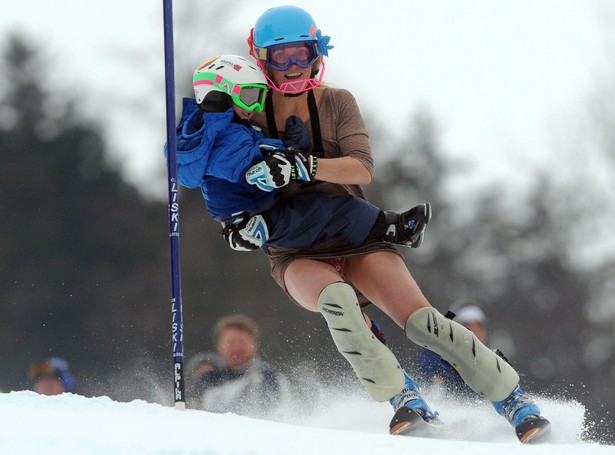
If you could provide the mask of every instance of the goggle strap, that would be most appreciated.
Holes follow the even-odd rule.
[[[254,57],[259,60],[266,60],[267,58],[268,52],[267,48],[262,47],[264,48],[254,46]]]

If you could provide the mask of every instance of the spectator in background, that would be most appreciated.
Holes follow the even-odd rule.
[[[445,388],[449,392],[457,393],[462,396],[476,396],[476,394],[468,387],[460,376],[450,364],[442,359],[439,355],[425,348],[421,348],[418,355],[417,362],[417,367],[421,381],[425,386],[438,385]],[[472,331],[480,341],[486,344],[487,340],[486,318],[484,313],[480,306],[476,302],[469,300],[464,300],[454,303],[446,317],[451,316],[455,321]]]
[[[284,376],[262,360],[258,354],[259,328],[255,321],[244,315],[230,315],[219,319],[214,328],[214,343],[217,351],[196,354],[187,364],[188,376],[188,403],[189,407],[215,412],[231,412],[242,415],[261,417],[275,410],[289,393],[288,381]]]
[[[34,392],[44,395],[58,395],[67,392],[71,392],[74,387],[74,377],[69,370],[68,363],[62,359],[55,356],[44,361],[33,364],[29,370],[28,376],[33,385]]]

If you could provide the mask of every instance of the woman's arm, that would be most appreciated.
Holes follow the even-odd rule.
[[[318,160],[316,172],[314,178],[318,180],[339,184],[350,184],[365,185],[371,183],[371,173],[361,161],[349,156],[337,158],[323,158]]]
[[[356,101],[349,91],[342,89],[327,89],[323,91],[319,109],[319,117],[322,136],[322,142],[325,157],[319,160],[315,179],[336,184],[355,185],[366,185],[371,182],[373,165],[368,133]]]

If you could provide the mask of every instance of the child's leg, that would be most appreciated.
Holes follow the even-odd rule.
[[[418,248],[423,240],[424,233],[431,218],[431,207],[429,203],[422,203],[400,214],[389,211],[381,211],[370,233],[370,237],[386,241],[392,243],[405,245],[414,248]]]
[[[376,239],[417,248],[422,243],[424,232],[431,217],[431,208],[429,203],[420,204],[400,214],[389,211],[383,211],[364,199],[348,195],[332,196],[319,193],[309,193],[280,203],[269,211],[272,222],[268,244],[277,247],[300,249],[310,249],[317,243],[337,238],[345,240],[351,248],[357,247],[367,239]]]

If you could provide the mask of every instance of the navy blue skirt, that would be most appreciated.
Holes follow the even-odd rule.
[[[321,193],[314,192],[307,194],[301,195],[281,201],[267,212],[270,218],[271,224],[267,245],[276,247],[302,250],[310,249],[316,244],[333,239],[342,239],[351,247],[357,247],[364,242],[377,219],[380,209],[367,201],[358,197],[347,195],[338,195],[334,196]]]

